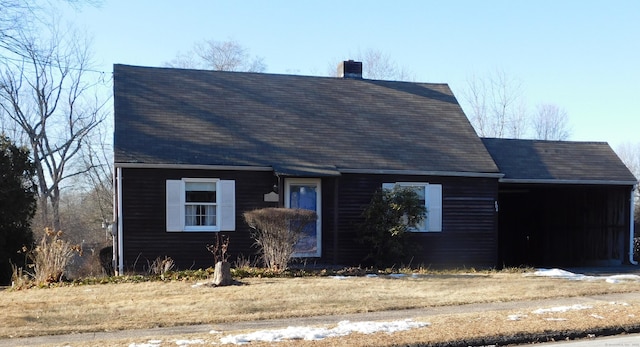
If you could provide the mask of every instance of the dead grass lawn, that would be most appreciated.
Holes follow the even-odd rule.
[[[214,288],[206,286],[192,287],[193,282],[160,282],[95,285],[16,291],[4,291],[0,297],[0,311],[3,315],[0,325],[0,338],[158,327],[336,314],[489,302],[522,300],[619,292],[640,292],[640,283],[609,284],[603,281],[572,281],[524,276],[518,273],[489,273],[430,275],[414,278],[373,278],[359,277],[336,279],[330,277],[282,278],[252,278],[243,280],[244,285]],[[501,312],[429,317],[430,327],[399,334],[361,337],[354,336],[341,339],[339,344],[366,346],[374,339],[398,343],[404,341],[441,340],[453,336],[459,337],[498,334],[545,329],[555,325],[592,324],[598,325],[640,323],[640,295],[639,302],[630,306],[604,306],[602,314],[590,311],[607,319],[585,318],[550,322],[531,315],[519,321],[506,321],[506,315],[515,313]],[[334,341],[326,345],[338,345]],[[587,313],[578,311],[578,315]]]
[[[503,341],[513,342],[512,338],[520,338],[521,343],[529,343],[532,337],[545,337],[540,342],[551,340],[555,337],[557,341],[568,335],[578,333],[578,339],[593,332],[595,337],[601,336],[600,332],[625,326],[640,326],[640,300],[624,304],[616,303],[601,303],[595,305],[590,309],[553,314],[538,315],[528,311],[496,311],[477,313],[466,313],[451,315],[439,315],[421,318],[417,320],[430,323],[427,327],[401,332],[392,333],[360,334],[356,333],[343,337],[312,341],[295,340],[278,342],[276,346],[318,347],[347,346],[351,347],[424,346],[453,346],[494,345]],[[192,342],[191,346],[208,346],[219,343],[224,336],[245,333],[238,331],[212,334],[194,334],[175,336],[151,336],[139,338],[88,342],[84,344],[70,343],[73,347],[88,346],[99,347],[141,345],[150,341],[162,341],[161,346],[174,346],[179,339]],[[250,346],[255,347],[274,346],[271,342],[252,342]],[[519,320],[511,320],[510,315],[519,315]],[[198,339],[203,343],[193,343]]]

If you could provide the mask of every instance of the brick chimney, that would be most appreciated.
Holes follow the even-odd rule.
[[[342,78],[362,79],[362,62],[358,62],[353,60],[350,60],[341,62],[338,66],[338,76]]]

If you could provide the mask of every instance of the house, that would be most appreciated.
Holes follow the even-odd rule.
[[[378,188],[396,184],[413,187],[423,195],[428,212],[425,223],[409,236],[422,250],[412,257],[412,263],[435,267],[496,267],[503,263],[525,261],[503,250],[530,231],[514,231],[518,217],[531,210],[520,206],[512,219],[502,215],[510,210],[503,205],[531,203],[525,197],[515,199],[522,190],[562,192],[578,187],[598,187],[607,192],[616,190],[605,198],[620,205],[615,234],[622,238],[625,253],[631,233],[629,199],[636,180],[605,143],[598,145],[607,164],[616,168],[616,176],[591,177],[578,171],[576,178],[568,168],[565,175],[522,177],[518,167],[522,154],[499,140],[478,138],[448,85],[361,79],[362,63],[347,61],[341,65],[342,78],[157,68],[114,65],[114,138],[116,241],[118,271],[141,269],[157,257],[170,256],[181,269],[212,266],[213,258],[206,248],[219,232],[229,237],[231,257],[253,255],[256,251],[242,212],[258,208],[283,206],[312,209],[319,215],[315,228],[298,243],[295,256],[326,264],[360,265],[367,250],[358,240],[357,229],[362,220],[360,214]],[[569,260],[588,260],[593,254],[575,254]],[[610,203],[595,192],[589,196],[597,203]],[[583,165],[605,166],[586,156]],[[552,151],[540,165],[554,164]],[[607,237],[594,231],[588,242]],[[606,255],[622,260],[619,249]],[[547,143],[551,151],[563,143]],[[547,247],[529,248],[533,251],[548,251]],[[581,214],[588,212],[576,207],[572,213]],[[566,237],[577,237],[578,227]],[[575,150],[590,152],[576,143]],[[578,191],[567,199],[580,197]],[[540,258],[554,261],[562,257]],[[578,179],[586,184],[571,184]],[[607,217],[597,223],[608,223]]]

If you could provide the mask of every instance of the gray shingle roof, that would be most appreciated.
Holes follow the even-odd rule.
[[[498,168],[474,131],[448,86],[444,84],[432,84],[354,79],[140,67],[114,65],[115,163],[263,166],[277,167],[292,173],[317,170],[318,175],[331,174],[338,170],[398,170],[454,172],[497,173]]]
[[[548,180],[582,182],[596,181],[633,184],[636,179],[607,143],[601,142],[587,142],[553,141],[483,138],[483,142],[498,166],[501,172],[505,174],[503,180],[538,181]]]

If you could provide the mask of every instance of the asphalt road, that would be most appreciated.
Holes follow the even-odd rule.
[[[559,342],[535,344],[536,346],[545,347],[553,346],[562,347],[640,347],[640,334],[630,334],[628,335],[621,335],[610,337],[605,337],[573,341]]]

